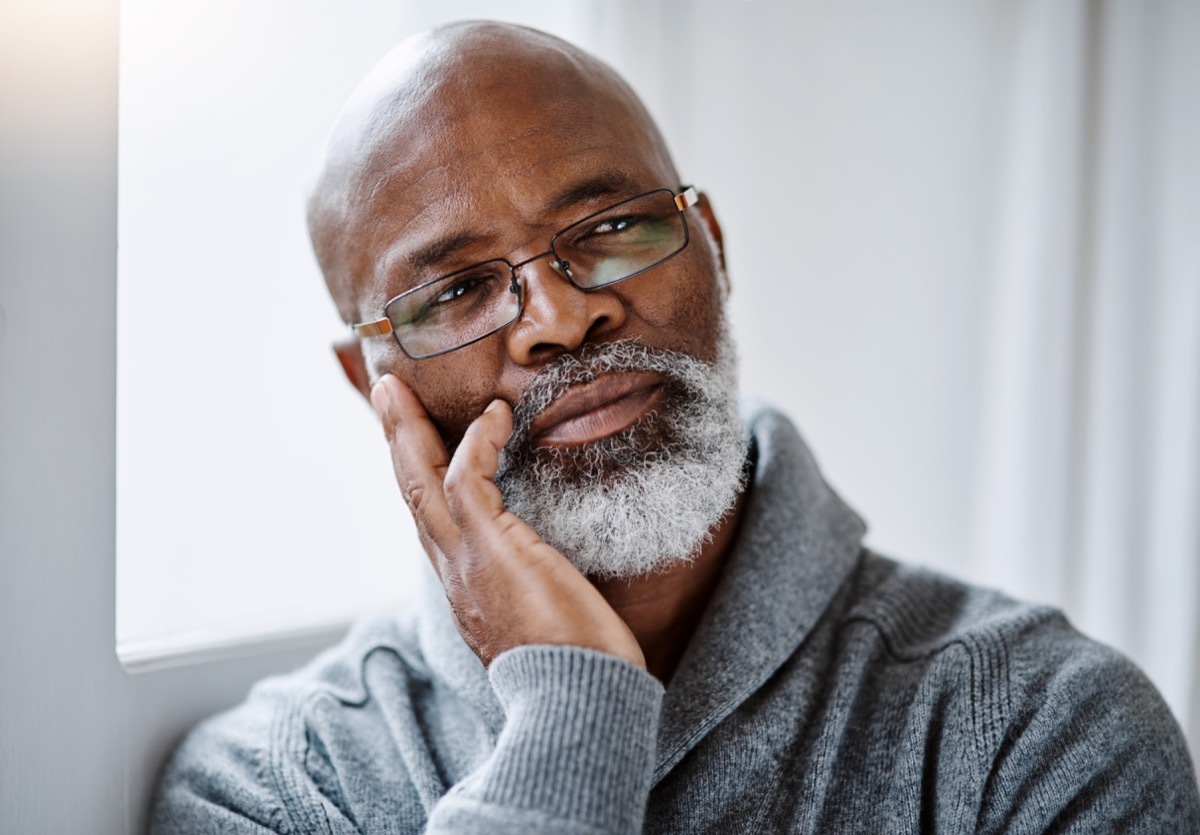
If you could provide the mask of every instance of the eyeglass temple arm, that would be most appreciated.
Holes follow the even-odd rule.
[[[359,338],[365,338],[385,335],[391,333],[393,329],[390,320],[385,317],[372,322],[352,324],[350,327],[355,336]]]
[[[674,197],[674,201],[679,211],[681,212],[698,203],[699,197],[695,187],[689,185],[679,194]]]

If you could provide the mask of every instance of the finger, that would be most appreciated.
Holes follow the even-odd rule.
[[[506,402],[496,400],[469,427],[447,470],[445,481],[445,494],[452,517],[470,546],[464,551],[523,556],[528,559],[539,555],[542,549],[551,550],[525,522],[505,508],[502,496],[494,481],[499,463],[499,454],[512,432],[512,410]]]
[[[371,389],[371,402],[381,419],[389,445],[397,483],[418,527],[418,531],[439,575],[443,574],[443,562],[457,551],[460,537],[447,506],[443,483],[449,456],[439,433],[422,405],[411,389],[391,374],[385,374]]]
[[[456,521],[462,524],[481,514],[484,518],[494,519],[504,512],[502,497],[493,480],[498,469],[499,453],[512,433],[512,415],[510,407],[502,401],[495,399],[468,428],[446,472],[445,485],[451,511]]]

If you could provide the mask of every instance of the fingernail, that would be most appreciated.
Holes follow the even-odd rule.
[[[380,418],[386,420],[395,399],[391,375],[384,374],[371,389],[370,398],[373,407]]]

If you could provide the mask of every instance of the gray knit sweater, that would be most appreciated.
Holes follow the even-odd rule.
[[[299,672],[260,683],[242,706],[198,726],[178,749],[160,783],[152,825],[154,833],[442,833],[594,835],[601,833],[1200,832],[1200,797],[1179,728],[1154,689],[1127,659],[1079,635],[1052,609],[1029,606],[873,555],[862,548],[863,523],[826,487],[801,440],[783,416],[760,407],[748,415],[757,463],[740,536],[713,599],[668,688],[629,663],[591,650],[533,645],[505,652],[486,671],[457,635],[436,580],[420,613],[362,622],[344,641]]]

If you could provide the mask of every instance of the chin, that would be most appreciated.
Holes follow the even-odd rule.
[[[518,430],[504,449],[496,480],[509,510],[524,519],[544,540],[564,554],[583,574],[600,579],[630,578],[657,572],[694,557],[744,489],[747,443],[737,407],[731,343],[725,340],[714,364],[705,363],[685,355],[637,346],[608,348],[583,361],[600,370],[655,370],[667,380],[659,406],[628,429],[580,446],[531,448]]]

